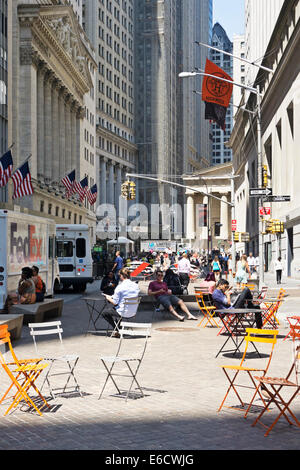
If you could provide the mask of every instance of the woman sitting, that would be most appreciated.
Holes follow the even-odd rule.
[[[216,286],[216,282],[215,275],[213,272],[209,272],[206,277],[199,286],[201,288],[207,288],[209,289],[209,293],[212,294],[214,291]]]
[[[113,295],[116,287],[118,284],[118,283],[115,278],[114,273],[111,271],[103,278],[100,289],[104,294],[111,295]]]
[[[19,282],[18,287],[17,293],[13,293],[8,295],[5,306],[15,305],[16,304],[34,304],[36,301],[36,293],[35,284],[33,280],[33,270],[29,267],[23,267],[22,270],[21,278]]]

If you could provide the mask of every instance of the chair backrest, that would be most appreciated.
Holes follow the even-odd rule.
[[[8,347],[14,362],[19,366],[19,362],[13,349],[10,338],[10,334],[8,330],[8,325],[0,325],[0,344],[8,345]],[[0,349],[0,362],[3,368],[6,370],[9,375],[11,375],[10,371],[7,365],[4,357]]]
[[[143,340],[142,348],[140,343],[139,349],[141,347],[140,354],[135,347],[135,356],[142,360],[146,350],[148,339],[151,335],[151,331],[152,325],[151,323],[138,323],[128,322],[122,321],[119,328],[120,338],[117,354],[116,355],[118,356],[120,352],[122,343],[124,339],[124,336],[129,336],[131,337],[142,338]]]
[[[259,291],[258,299],[263,300],[266,296],[266,294],[268,290],[268,286],[263,286],[261,289],[260,293]]]
[[[290,334],[294,342],[295,341],[299,341],[300,343],[300,325],[295,325],[290,322],[290,326],[291,330]]]
[[[122,317],[127,318],[131,318],[135,316],[137,312],[141,299],[141,297],[136,297],[132,298],[125,298],[124,301],[124,309],[122,313]]]
[[[242,365],[245,359],[249,343],[263,343],[271,345],[271,350],[267,364],[264,370],[266,372],[268,370],[272,357],[275,345],[277,341],[277,336],[279,332],[278,330],[271,330],[263,329],[265,330],[251,328],[247,328],[246,331],[247,335],[245,337],[245,342],[246,344],[244,353],[240,365]]]
[[[62,336],[63,330],[61,326],[61,321],[53,321],[55,322],[35,323],[29,323],[28,326],[30,329],[30,335],[32,336],[36,352],[38,352],[37,341],[37,337],[49,335],[55,335],[59,340],[61,346],[63,345]]]

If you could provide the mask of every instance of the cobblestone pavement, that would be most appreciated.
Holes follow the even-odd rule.
[[[163,314],[156,314],[153,320],[152,335],[144,361],[138,377],[146,397],[127,400],[114,396],[115,391],[112,385],[107,386],[102,399],[98,400],[99,393],[105,379],[105,371],[100,361],[100,356],[114,354],[119,340],[100,335],[85,334],[88,317],[84,301],[78,296],[71,296],[64,306],[62,320],[66,349],[81,354],[77,369],[77,377],[83,392],[83,397],[71,393],[49,400],[51,411],[44,413],[42,417],[20,408],[6,417],[2,416],[8,405],[0,404],[0,449],[5,450],[142,450],[272,450],[299,449],[300,428],[289,426],[283,418],[268,437],[264,437],[264,429],[259,425],[252,427],[256,412],[244,419],[241,412],[227,408],[218,413],[217,411],[229,383],[219,365],[240,363],[237,358],[220,356],[216,358],[216,354],[225,340],[224,336],[217,336],[218,330],[214,328],[197,328],[197,322],[187,321],[180,323]],[[268,375],[285,376],[292,360],[292,341],[283,339],[287,332],[282,322],[280,329],[280,335]],[[18,356],[24,358],[36,356],[28,328],[24,326],[21,340],[13,343]],[[300,298],[288,299],[284,314],[300,312]],[[143,311],[138,314],[138,321],[152,321],[152,311]],[[248,365],[259,366],[265,363],[266,357],[249,359]],[[6,383],[4,373],[0,371],[0,393],[4,392]],[[137,340],[128,340],[126,345],[133,351],[137,346]],[[265,421],[270,422],[277,412],[273,406]],[[238,404],[232,394],[228,403]],[[293,408],[300,413],[299,400]],[[160,328],[177,328],[166,332]],[[196,310],[196,303],[190,307]],[[43,344],[51,347],[48,341]]]

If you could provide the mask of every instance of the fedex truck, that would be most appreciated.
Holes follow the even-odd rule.
[[[38,266],[40,276],[46,284],[46,296],[52,296],[55,288],[60,284],[58,263],[55,257],[55,243],[56,229],[55,222],[52,220],[27,214],[5,210],[0,210],[0,231],[1,235],[0,252],[0,298],[1,308],[3,308],[8,292],[16,292],[20,278],[22,268],[27,266],[32,267],[33,265]]]
[[[93,273],[93,262],[91,252],[89,229],[88,225],[62,225],[56,225],[56,248],[60,273],[60,280],[63,286],[67,288],[71,286],[77,292],[81,292],[85,291],[87,284],[94,282]]]

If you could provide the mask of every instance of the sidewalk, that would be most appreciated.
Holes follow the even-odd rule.
[[[84,302],[78,297],[65,304],[62,319],[64,331],[63,335],[68,351],[79,352],[80,356],[77,372],[77,377],[84,393],[84,398],[73,394],[58,397],[50,402],[52,410],[41,416],[18,409],[7,417],[2,417],[7,406],[0,405],[0,449],[49,450],[209,450],[270,450],[299,449],[300,429],[289,426],[283,418],[266,439],[262,426],[250,427],[256,415],[252,412],[245,420],[240,412],[225,408],[219,414],[217,410],[228,386],[225,375],[219,366],[223,364],[239,364],[239,359],[224,356],[214,357],[226,339],[217,335],[218,330],[214,328],[197,328],[197,322],[187,321],[180,323],[163,314],[152,317],[152,311],[140,312],[136,321],[153,321],[152,336],[138,379],[147,397],[129,401],[113,396],[115,390],[111,384],[106,388],[103,399],[97,400],[106,376],[100,360],[100,355],[112,355],[115,351],[119,340],[98,335],[85,334],[88,318]],[[292,357],[292,342],[282,340],[288,331],[281,324],[280,333],[269,375],[286,376]],[[21,340],[14,343],[17,355],[23,358],[36,357],[28,328],[24,326]],[[253,358],[247,364],[260,367],[265,359]],[[2,395],[5,388],[4,373],[0,370],[0,391]],[[294,299],[294,308],[300,312],[300,299]],[[274,416],[274,407],[267,417],[268,421]],[[231,404],[237,404],[233,394]],[[300,412],[299,400],[295,412]],[[197,312],[197,306],[193,303],[192,308]],[[130,341],[130,347],[134,348],[135,343]]]

